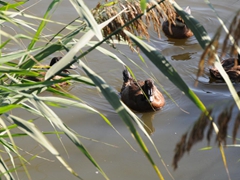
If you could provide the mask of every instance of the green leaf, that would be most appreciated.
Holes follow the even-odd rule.
[[[36,76],[39,74],[36,72],[30,71],[22,69],[11,67],[4,66],[0,66],[0,73],[13,73],[25,75],[32,76]]]
[[[40,100],[38,98],[35,94],[34,96],[35,97],[32,101],[39,110],[44,116],[47,119],[53,124],[66,134],[67,137],[81,150],[84,154],[93,164],[101,173],[107,180],[108,178],[104,172],[101,168],[93,158],[87,150],[79,140],[73,131],[65,124],[63,122],[49,107]]]
[[[211,39],[208,35],[207,31],[205,29],[195,18],[184,11],[182,9],[176,2],[173,2],[174,8],[175,8],[177,13],[181,16],[186,24],[191,30],[194,34],[199,43],[204,50],[208,45],[210,43]],[[225,70],[224,70],[218,57],[216,53],[215,55],[216,61],[214,62],[214,66],[217,68],[227,85],[239,109],[240,109],[240,100],[238,95]],[[208,0],[208,2],[210,6],[210,2]],[[211,8],[213,9],[212,5]],[[218,19],[220,19],[219,17]],[[215,48],[214,46],[213,48]]]
[[[176,11],[183,19],[185,23],[191,30],[194,34],[199,43],[204,50],[210,42],[211,40],[211,39],[208,35],[207,31],[206,30],[203,26],[203,25],[198,22],[192,15],[190,15],[183,10],[177,3],[173,2],[173,5]]]
[[[26,3],[28,0],[23,1],[25,0],[12,4],[8,3],[3,2],[5,1],[0,1],[0,5],[1,4],[4,6],[0,7],[0,11],[6,11],[10,9],[18,10],[17,7]]]
[[[0,57],[0,63],[1,65],[8,62],[12,61],[21,57],[35,52],[40,50],[41,49],[43,48],[41,47],[37,47],[39,48],[33,49],[30,51],[22,50],[24,51],[13,52]]]
[[[206,108],[199,98],[196,95],[187,85],[176,71],[172,66],[160,52],[146,43],[136,37],[129,32],[125,30],[124,31],[132,40],[142,51],[149,59],[165,76],[169,78],[170,81],[187,95],[194,103],[200,109],[204,112],[205,112]]]
[[[207,150],[211,150],[213,148],[210,146],[206,146],[208,147],[205,147],[198,150],[202,151],[205,150],[203,151]]]
[[[2,106],[0,108],[0,114],[1,114],[5,113],[13,109],[21,107],[21,105],[17,105],[11,104],[12,105]]]
[[[28,48],[28,50],[32,49],[39,38],[40,35],[47,23],[47,21],[43,20],[40,24],[36,33],[33,39],[29,45]],[[53,0],[51,4],[49,6],[43,18],[46,19],[47,19],[51,16],[49,15],[51,10],[61,1],[59,0]]]
[[[147,0],[141,0],[140,3],[141,9],[144,13],[146,10],[147,4],[146,6]]]
[[[6,165],[4,160],[3,160],[1,156],[0,157],[0,172],[1,172],[0,176],[2,177],[4,175],[7,180],[13,180],[14,178],[12,174],[10,172],[7,165]]]
[[[60,155],[59,153],[48,140],[42,133],[42,132],[38,130],[38,129],[34,124],[20,118],[9,114],[7,114],[6,117],[7,117],[9,121],[11,121],[19,126],[18,127],[18,128],[27,134],[31,137],[36,141],[38,142],[48,150],[54,155],[55,155],[57,159],[61,162],[64,167],[65,165],[65,168],[77,177],[78,177],[81,179],[73,170]]]
[[[119,99],[118,95],[117,95],[115,90],[106,84],[104,80],[99,76],[95,73],[87,66],[81,61],[80,64],[83,69],[89,77],[95,84],[99,88],[101,92],[108,101],[119,115],[128,127],[131,132],[135,138],[135,139],[146,156],[152,165],[155,171],[159,177],[160,179],[164,179],[161,173],[156,165],[153,160],[144,142],[132,123],[132,119],[133,120],[140,126],[142,130],[149,139],[151,139],[148,135],[145,130],[139,122],[136,115],[134,115],[129,108],[126,107]]]
[[[77,10],[78,14],[86,20],[88,24],[88,26],[92,29],[96,36],[99,40],[100,42],[103,38],[101,30],[98,25],[91,12],[87,6],[85,5],[84,1],[80,0],[70,0],[70,1],[73,5],[76,10]]]
[[[73,57],[80,51],[81,47],[82,48],[91,40],[94,35],[94,33],[92,30],[88,30],[79,40],[71,49],[61,60],[61,61],[55,64],[50,68],[46,74],[45,79],[50,79],[55,75],[60,72],[64,69],[78,60],[79,59]],[[99,25],[100,30],[101,29],[105,27],[108,24],[115,18],[123,12],[124,11],[122,11],[118,13],[118,14],[104,22]],[[83,54],[79,56],[81,57],[85,54]],[[87,51],[90,52],[90,51],[91,50]],[[92,49],[93,51],[93,48]]]

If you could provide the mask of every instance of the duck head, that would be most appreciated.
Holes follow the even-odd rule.
[[[151,102],[153,101],[153,89],[154,85],[153,80],[149,79],[145,80],[145,81],[143,89],[144,92],[147,97],[146,101],[147,100]]]
[[[176,26],[183,27],[187,26],[186,25],[183,21],[183,20],[178,17],[178,19],[177,17],[175,21],[176,25]],[[186,13],[190,15],[191,14],[191,10],[189,6],[187,6],[184,10]]]
[[[55,58],[51,58],[53,59],[51,60],[49,65],[52,66],[62,59],[62,57],[53,57]],[[68,67],[65,69],[76,69],[77,67],[73,64]]]

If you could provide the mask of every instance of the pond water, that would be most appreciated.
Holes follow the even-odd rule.
[[[127,179],[147,180],[145,179],[157,180],[158,177],[145,156],[136,143],[126,126],[99,92],[94,88],[75,83],[68,91],[86,101],[95,108],[106,115],[110,119],[114,126],[127,140],[131,144],[132,148],[109,126],[98,115],[74,108],[53,108],[63,121],[81,135],[80,140],[106,173],[110,179],[118,180]],[[119,46],[119,49],[132,59],[147,72],[151,72],[176,102],[175,103],[165,94],[166,104],[162,110],[155,113],[150,113],[138,114],[149,127],[149,132],[169,171],[175,179],[210,180],[228,179],[228,177],[222,161],[220,152],[216,144],[212,142],[212,149],[205,151],[198,150],[208,145],[206,139],[194,146],[190,153],[185,155],[179,163],[178,169],[175,172],[172,167],[172,162],[175,146],[182,136],[193,124],[200,114],[200,110],[184,95],[146,58],[146,64],[142,63],[138,56],[130,51],[128,47]],[[209,75],[207,67],[204,76],[200,78],[199,84],[196,88],[194,85],[198,64],[202,50],[194,36],[185,40],[179,40],[169,39],[161,32],[161,38],[160,40],[155,32],[151,30],[151,38],[149,43],[161,52],[176,69],[184,80],[200,98],[206,106],[218,101],[230,97],[228,89],[224,84],[209,84]],[[19,146],[24,149],[30,152],[48,160],[37,158],[30,161],[31,166],[27,166],[30,174],[34,180],[48,179],[75,179],[55,158],[29,138],[21,138]],[[104,178],[79,150],[64,136],[62,136],[62,141],[66,151],[57,137],[53,135],[48,135],[50,140],[61,153],[61,154],[79,175],[84,179],[96,179],[100,180]],[[110,85],[119,91],[122,83],[122,65],[116,62],[97,51],[93,51],[83,60]],[[212,11],[204,1],[194,0],[183,0],[178,2],[181,7],[190,6],[193,15],[206,29],[211,38],[220,24]],[[232,17],[234,12],[240,8],[240,1],[234,0],[221,1],[215,0],[211,2],[223,20]],[[59,6],[52,18],[66,23],[71,21],[78,15],[69,1],[64,0]],[[238,160],[240,156],[238,148],[227,148],[225,151],[230,173],[232,179],[239,179],[240,173],[239,169],[240,167]],[[172,179],[151,144],[144,135],[140,133],[148,146],[154,160],[165,178],[166,179]],[[117,52],[114,52],[131,68],[136,76],[140,79],[148,78],[149,77],[145,74]],[[36,5],[32,7],[30,11],[34,14],[42,15],[48,5],[49,1],[42,1]],[[42,131],[52,131],[48,122],[43,119],[38,119],[34,122]],[[86,2],[91,9],[99,2],[95,0]],[[32,118],[32,114],[18,114],[25,119]],[[48,25],[51,30],[56,32],[60,29],[54,25]],[[26,175],[22,170],[19,174],[20,179],[27,179]],[[30,1],[28,5],[36,1]],[[83,73],[80,69],[78,73]],[[237,84],[236,89],[240,89]]]

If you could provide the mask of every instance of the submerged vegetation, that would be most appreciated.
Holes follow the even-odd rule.
[[[1,35],[0,78],[1,82],[0,87],[1,104],[0,109],[1,115],[0,119],[1,129],[1,134],[0,138],[3,151],[8,155],[11,162],[7,164],[5,159],[1,157],[1,162],[0,166],[1,176],[7,179],[15,179],[12,170],[17,172],[18,168],[13,157],[18,157],[29,179],[28,171],[25,165],[27,161],[19,152],[15,138],[19,136],[29,136],[55,156],[66,169],[75,176],[82,179],[67,162],[47,138],[47,134],[38,129],[33,120],[27,120],[14,114],[15,109],[20,109],[47,120],[54,130],[51,134],[55,134],[59,138],[59,134],[64,133],[69,140],[79,149],[98,170],[105,179],[109,179],[105,173],[78,138],[78,134],[63,122],[51,108],[51,106],[69,106],[78,108],[98,114],[107,124],[115,130],[110,120],[102,113],[92,107],[78,97],[65,91],[59,84],[69,82],[74,83],[78,82],[84,85],[95,87],[99,90],[116,112],[123,120],[155,171],[159,179],[165,179],[151,155],[140,134],[135,128],[136,123],[150,141],[160,157],[159,153],[141,121],[132,111],[121,102],[114,89],[110,86],[86,64],[82,60],[87,54],[96,49],[118,61],[121,66],[126,64],[114,54],[106,49],[98,48],[104,43],[112,44],[123,43],[130,45],[131,49],[137,53],[139,48],[158,69],[203,112],[190,131],[185,133],[176,147],[173,165],[176,169],[178,162],[185,152],[189,152],[194,144],[204,138],[204,134],[207,128],[207,138],[209,142],[214,131],[217,135],[216,139],[222,152],[222,148],[226,143],[228,132],[228,123],[230,122],[233,109],[236,103],[240,108],[239,99],[235,89],[221,66],[220,62],[217,58],[219,39],[222,26],[217,31],[212,41],[203,26],[195,19],[184,11],[173,1],[152,1],[148,3],[136,0],[99,3],[94,9],[90,10],[82,0],[69,0],[78,13],[78,17],[67,24],[50,20],[60,1],[51,1],[43,17],[38,17],[27,13],[27,9],[32,7],[25,7],[27,1],[18,1],[11,3],[1,1],[0,37]],[[191,29],[204,51],[199,64],[199,71],[198,76],[202,75],[206,56],[210,65],[215,65],[223,76],[235,100],[223,105],[225,107],[219,110],[217,106],[207,109],[197,96],[189,87],[162,54],[153,47],[140,39],[150,39],[148,26],[152,25],[159,36],[163,20],[167,19],[173,25],[178,16]],[[240,24],[238,11],[229,28],[221,52],[221,57],[228,52],[235,57],[240,53],[238,43],[240,38],[239,29]],[[56,53],[63,55],[61,61],[48,68],[38,68],[47,59],[54,57]],[[86,75],[61,73],[68,67],[77,62]],[[55,23],[61,26],[58,33],[44,35],[48,23]],[[238,111],[235,121],[233,132],[233,144],[235,142],[240,122],[240,116]],[[30,80],[26,77],[39,77],[43,70],[46,74],[41,82]],[[58,96],[46,96],[39,94],[45,91],[52,92]],[[11,50],[11,43],[16,44],[21,50],[15,51]],[[90,41],[95,35],[99,41]],[[19,129],[22,133],[14,133],[14,129]],[[127,67],[133,78],[135,77],[130,68]],[[15,35],[10,33],[9,29],[14,31]],[[214,120],[217,116],[217,124]],[[221,154],[224,160],[224,153]],[[61,78],[53,78],[59,76]]]

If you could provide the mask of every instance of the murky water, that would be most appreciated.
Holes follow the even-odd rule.
[[[54,109],[60,117],[69,126],[81,135],[90,139],[80,138],[80,139],[108,176],[110,179],[119,180],[125,179],[134,180],[158,179],[156,174],[144,155],[129,132],[125,125],[104,98],[96,89],[80,84],[74,84],[70,92],[84,100],[108,117],[116,128],[127,140],[132,146],[132,148],[110,127],[101,119],[98,115],[74,108]],[[179,163],[179,167],[175,172],[171,167],[175,145],[179,141],[182,134],[190,127],[200,114],[198,108],[170,82],[162,74],[153,64],[146,59],[146,64],[143,64],[136,54],[132,53],[127,47],[121,46],[118,48],[145,70],[154,74],[158,81],[172,97],[176,101],[177,105],[173,102],[165,95],[166,105],[161,111],[154,113],[138,114],[149,127],[148,131],[152,134],[152,138],[169,170],[175,179],[210,180],[227,179],[227,175],[221,159],[221,155],[216,145],[212,143],[214,149],[206,151],[199,151],[199,149],[207,146],[207,142],[204,141],[196,145],[192,150],[189,155],[185,155]],[[194,36],[186,40],[177,40],[169,39],[162,34],[162,39],[158,38],[156,33],[152,31],[150,44],[161,51],[162,53],[176,69],[184,80],[198,95],[205,105],[209,105],[215,101],[222,100],[230,96],[227,87],[223,84],[209,84],[208,72],[207,68],[205,75],[201,78],[198,86],[194,88],[195,75],[197,71],[198,62],[202,52],[201,48]],[[28,151],[50,160],[33,159],[28,167],[34,180],[47,179],[74,179],[74,177],[62,167],[58,161],[41,148],[28,138],[22,138],[20,148],[29,147]],[[67,152],[67,154],[56,136],[50,134],[49,138],[61,153],[61,154],[83,179],[104,179],[96,169],[86,158],[67,138],[63,136],[62,140]],[[85,62],[97,73],[106,80],[109,85],[113,86],[116,90],[120,90],[122,82],[122,65],[116,62],[97,51],[93,51],[86,57]],[[203,1],[195,0],[181,0],[178,4],[183,7],[190,6],[192,11],[192,15],[203,24],[211,38],[220,24],[211,10]],[[240,2],[236,0],[221,1],[215,0],[212,3],[223,20],[229,18],[240,6]],[[77,17],[77,13],[68,1],[64,0],[57,9],[53,19],[67,23]],[[232,179],[238,179],[240,175],[238,159],[239,159],[239,148],[229,148],[225,150],[230,173]],[[154,149],[145,136],[141,134],[147,145],[156,163],[159,167],[166,180],[171,178],[162,164]],[[136,76],[140,79],[149,77],[141,71],[117,52],[113,52],[120,58],[131,67]],[[42,13],[41,9],[45,9],[49,2],[45,1],[30,9],[31,12],[38,15]],[[36,123],[42,131],[52,131],[48,122],[39,118]],[[90,8],[94,7],[99,1],[95,0],[86,2]],[[58,27],[53,24],[48,26],[51,32],[58,32]],[[28,119],[33,118],[31,114],[21,114],[22,117]],[[20,173],[21,179],[26,179],[25,173]],[[236,89],[240,89],[238,85]]]

